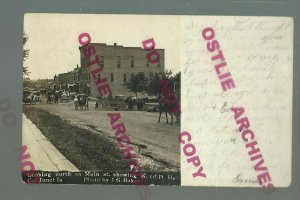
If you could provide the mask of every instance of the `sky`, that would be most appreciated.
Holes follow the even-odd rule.
[[[28,67],[30,73],[29,78],[33,80],[38,79],[53,78],[55,74],[64,73],[73,70],[77,64],[80,66],[80,57],[78,37],[81,33],[85,32],[90,34],[92,39],[91,43],[105,43],[109,45],[117,44],[127,47],[142,47],[142,41],[150,38],[154,38],[157,48],[165,49],[165,68],[173,70],[175,73],[180,71],[180,16],[146,15],[113,15],[91,14],[49,14],[27,13],[24,17],[24,30],[29,38],[24,47],[26,49],[30,49],[29,57],[23,64]]]

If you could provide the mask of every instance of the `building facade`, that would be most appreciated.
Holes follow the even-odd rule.
[[[120,46],[115,43],[114,45],[108,45],[101,43],[90,43],[89,45],[95,47],[96,53],[104,67],[103,73],[102,75],[106,77],[109,82],[112,92],[112,96],[117,96],[121,95],[128,96],[134,96],[134,93],[128,91],[124,84],[133,75],[139,73],[143,73],[147,76],[152,73],[162,73],[164,70],[164,49],[153,49],[158,52],[160,56],[160,61],[154,64],[148,61],[147,56],[148,52],[140,47],[126,47]],[[90,86],[90,95],[94,97],[98,97],[99,95],[97,91],[95,85],[91,79],[89,70],[88,65],[89,60],[84,56],[83,51],[83,47],[79,47],[80,52],[81,64],[81,84]],[[94,55],[89,58],[94,60]]]
[[[78,66],[71,71],[66,73],[59,74],[54,76],[54,90],[64,90],[72,92],[76,92],[78,93],[80,92],[81,76],[81,68],[77,65]]]

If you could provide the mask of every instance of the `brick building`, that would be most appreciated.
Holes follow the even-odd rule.
[[[81,89],[80,86],[83,85],[81,79],[82,75],[81,74],[81,68],[77,65],[78,66],[71,71],[66,73],[59,74],[54,76],[54,89],[57,90],[66,90],[71,92],[75,92],[79,93],[79,92],[84,89]]]
[[[115,43],[114,45],[108,45],[101,43],[90,43],[89,45],[95,47],[97,55],[98,55],[104,67],[103,75],[106,77],[109,82],[112,92],[113,96],[121,95],[128,96],[134,96],[134,93],[129,92],[127,88],[123,85],[125,81],[128,81],[131,76],[138,73],[144,73],[146,76],[150,73],[160,73],[164,71],[164,49],[155,49],[160,55],[160,62],[153,64],[148,61],[147,56],[147,51],[139,47],[126,47],[120,46]],[[91,88],[91,96],[95,97],[99,96],[94,83],[91,81],[89,69],[87,68],[89,60],[84,55],[82,49],[84,47],[79,47],[80,52],[81,64],[81,81],[82,87],[87,86]]]

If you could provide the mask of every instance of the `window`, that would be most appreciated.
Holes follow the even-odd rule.
[[[111,73],[111,82],[115,81],[114,80],[114,75],[115,74]]]
[[[99,81],[101,78],[101,74],[99,72],[97,75],[97,80]]]
[[[157,67],[161,67],[160,62],[158,62],[157,65]]]
[[[104,56],[100,56],[100,62],[101,66],[105,67],[104,66]]]
[[[128,74],[124,73],[123,82],[126,82],[127,80],[127,75]]]
[[[133,69],[134,65],[134,58],[135,57],[131,56],[131,66]]]
[[[117,67],[120,68],[121,66],[121,57],[119,56],[117,56]]]
[[[146,63],[146,67],[149,67],[149,61],[147,59]]]

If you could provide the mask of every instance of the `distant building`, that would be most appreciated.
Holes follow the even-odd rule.
[[[150,73],[160,73],[164,71],[164,49],[155,49],[160,55],[160,62],[153,64],[149,63],[147,56],[147,51],[139,47],[126,47],[120,46],[115,43],[112,45],[108,45],[101,43],[90,43],[89,45],[95,47],[97,55],[98,55],[104,67],[103,75],[106,77],[109,82],[112,91],[112,95],[115,96],[121,95],[128,96],[132,96],[135,94],[127,91],[129,90],[124,86],[124,82],[129,80],[132,75],[139,73],[144,73],[146,76]],[[91,93],[90,95],[94,97],[99,96],[98,92],[96,90],[95,84],[91,80],[89,68],[87,67],[89,61],[84,55],[82,51],[83,47],[79,47],[81,60],[81,83],[83,87],[87,86],[91,88]],[[94,59],[93,55],[90,59]]]
[[[83,72],[84,70],[77,65],[78,66],[71,71],[66,73],[59,74],[54,76],[54,89],[57,90],[66,90],[72,92],[82,93],[86,93],[90,94],[90,80],[85,80],[86,77],[84,76]]]
[[[139,47],[125,47],[114,44],[115,45],[108,45],[101,43],[90,43],[90,46],[94,46],[99,57],[104,67],[103,75],[106,77],[109,82],[113,96],[123,95],[126,96],[134,96],[135,94],[131,92],[124,86],[124,82],[128,81],[131,76],[139,73],[143,73],[147,76],[151,73],[162,73],[164,70],[164,49],[155,49],[160,55],[160,62],[153,64],[150,63],[147,58],[147,51]],[[88,65],[89,60],[85,57],[82,51],[83,47],[79,47],[81,62],[81,67],[77,66],[73,71],[56,75],[54,77],[54,88],[57,90],[67,90],[71,92],[86,93],[94,97],[98,97],[99,95],[96,89],[94,82],[91,78],[90,72]],[[90,59],[94,59],[93,55]],[[139,94],[140,97],[143,94]],[[146,94],[142,96],[147,96]]]
[[[50,86],[52,81],[53,83],[53,79],[37,79],[39,80],[35,80],[35,87],[39,89],[43,89],[48,88],[49,84]]]

